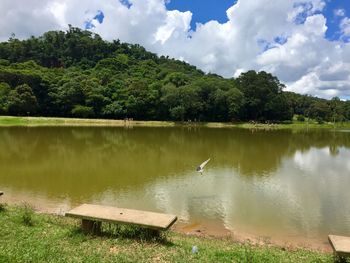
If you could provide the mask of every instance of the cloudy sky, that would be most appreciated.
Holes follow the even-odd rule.
[[[137,43],[156,53],[184,60],[207,72],[217,73],[227,77],[237,76],[242,72],[251,69],[268,71],[274,74],[287,85],[287,90],[329,98],[335,96],[350,100],[350,0],[142,0],[0,0],[0,41],[6,41],[13,32],[19,38],[25,38],[32,35],[37,36],[49,30],[66,29],[68,24],[92,30],[108,40],[119,39],[125,42]]]

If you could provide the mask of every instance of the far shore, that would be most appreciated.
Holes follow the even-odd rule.
[[[262,130],[269,130],[294,129],[298,130],[307,129],[350,129],[350,122],[335,123],[327,122],[320,124],[314,121],[306,122],[298,122],[294,121],[290,123],[281,123],[277,124],[271,123],[241,122],[184,122],[162,121],[152,121],[132,120],[128,119],[124,120],[102,119],[90,119],[72,118],[50,117],[28,117],[6,116],[0,116],[0,127],[9,126],[28,126],[32,127],[39,126],[104,126],[127,127],[198,127],[221,128],[238,128]]]

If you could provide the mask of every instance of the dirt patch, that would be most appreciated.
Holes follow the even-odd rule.
[[[322,252],[329,253],[333,251],[326,237],[324,241],[316,239],[310,239],[298,237],[281,237],[261,236],[243,232],[237,231],[231,231],[223,227],[215,225],[209,225],[203,224],[199,222],[193,223],[188,223],[180,221],[173,226],[173,230],[183,234],[196,236],[203,237],[218,238],[223,239],[230,239],[236,242],[245,243],[249,243],[253,245],[262,246],[275,246],[280,247],[284,250],[292,251],[298,249],[305,249]]]

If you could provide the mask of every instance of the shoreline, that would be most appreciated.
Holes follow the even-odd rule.
[[[299,237],[286,237],[268,236],[256,233],[247,233],[238,229],[230,230],[222,226],[201,222],[194,223],[179,219],[170,230],[175,233],[202,238],[212,238],[221,240],[223,239],[244,244],[248,243],[252,245],[272,247],[276,247],[289,250],[303,249],[323,253],[332,253],[332,248],[326,239],[323,241],[319,239],[311,239]],[[4,194],[0,200],[4,204],[6,204],[11,207],[19,207],[24,205],[28,205],[33,208],[36,213],[46,215],[58,216],[64,218],[64,213],[72,208],[72,207],[64,205],[57,207],[56,206],[50,207],[44,204],[21,201],[19,200],[27,200],[22,198],[10,198]]]
[[[152,121],[130,120],[95,119],[68,118],[60,117],[27,117],[5,116],[0,116],[0,127],[10,127],[14,126],[25,127],[54,126],[75,126],[108,127],[154,127],[177,127],[200,128],[202,127],[207,128],[238,128],[256,130],[297,130],[320,129],[333,129],[335,130],[350,129],[350,122],[340,123],[332,124],[334,123],[329,123],[319,124],[315,122],[306,123],[304,122],[293,122],[289,124],[266,124],[262,123],[240,122],[235,123],[227,122],[184,122],[162,121]]]
[[[228,229],[224,228],[212,228],[205,225],[199,223],[195,224],[188,223],[181,220],[175,224],[172,231],[183,234],[192,236],[196,236],[206,238],[227,239],[244,244],[247,243],[254,245],[261,246],[267,246],[278,247],[282,249],[290,250],[303,249],[314,251],[322,253],[332,253],[332,248],[328,241],[328,240],[323,241],[316,239],[312,239],[297,237],[290,238],[286,237],[277,237],[248,233],[237,230],[232,231]]]
[[[43,262],[50,258],[50,262],[172,262],[333,262],[333,257],[332,253],[316,251],[301,248],[281,247],[265,244],[255,244],[248,241],[241,243],[229,238],[219,238],[188,235],[170,231],[158,239],[145,236],[146,232],[141,229],[137,230],[133,228],[114,228],[110,225],[105,225],[102,235],[87,235],[82,233],[79,220],[47,214],[36,213],[27,206],[19,206],[3,205],[0,211],[0,222],[3,226],[2,231],[3,236],[0,240],[0,261],[13,262]]]

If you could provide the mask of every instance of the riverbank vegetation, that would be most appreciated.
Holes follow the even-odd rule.
[[[160,121],[152,121],[122,120],[100,119],[65,118],[47,117],[28,117],[6,116],[0,116],[0,126],[124,126],[134,126],[157,127],[169,127],[178,125],[182,125],[174,122]]]
[[[184,62],[147,52],[143,47],[115,41],[111,42],[104,41],[100,36],[71,26],[68,31],[50,31],[39,37],[34,37],[24,40],[16,39],[14,35],[7,41],[0,44],[0,115],[118,119],[131,118],[135,120],[222,122],[240,121],[275,122],[290,121],[295,114],[301,123],[309,118],[315,119],[318,123],[329,122],[342,122],[350,119],[350,101],[342,101],[338,98],[326,100],[284,91],[284,85],[275,77],[268,73],[251,71],[242,74],[237,78],[226,79],[214,74],[207,74]]]
[[[295,120],[290,122],[274,124],[270,123],[246,122],[184,122],[162,121],[151,121],[129,120],[96,119],[68,118],[46,117],[28,117],[6,116],[0,116],[0,126],[29,126],[33,127],[40,126],[104,126],[129,127],[186,127],[190,128],[194,127],[223,128],[238,128],[254,130],[282,130],[286,129],[293,130],[322,129],[350,130],[350,122],[324,122],[320,123],[316,120],[312,119],[302,122]]]
[[[164,237],[151,237],[146,235],[139,229],[130,229],[116,230],[106,225],[102,236],[92,236],[81,233],[78,220],[67,219],[61,216],[34,213],[28,205],[22,206],[12,206],[2,205],[0,212],[1,235],[0,242],[0,262],[7,262],[141,262],[332,262],[332,254],[298,249],[290,249],[268,245],[260,246],[247,243],[245,244],[239,243],[227,238],[225,239],[203,238],[170,232]]]

